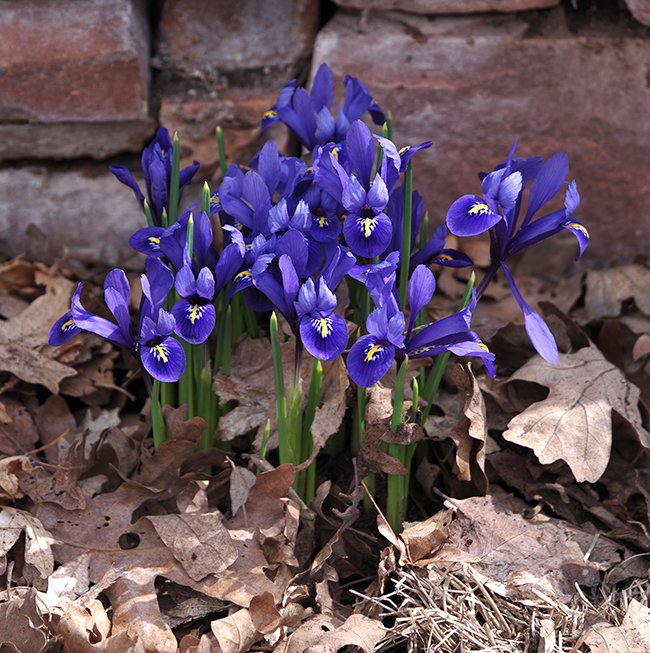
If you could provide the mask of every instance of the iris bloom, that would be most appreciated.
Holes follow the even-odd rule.
[[[172,141],[166,128],[159,128],[153,140],[142,152],[141,165],[145,183],[145,191],[148,204],[150,208],[154,226],[163,227],[162,216],[163,211],[169,212],[169,189],[172,173]],[[122,166],[109,166],[110,170],[120,182],[132,189],[139,203],[144,208],[145,196],[129,170]],[[179,181],[179,190],[190,184],[199,166],[198,162],[194,161],[192,165],[180,170]]]
[[[343,353],[347,345],[348,337],[347,327],[344,318],[334,313],[337,303],[336,297],[328,287],[324,278],[320,277],[317,287],[309,277],[299,290],[298,299],[294,304],[299,325],[299,333],[305,348],[313,356],[321,360],[333,360]]]
[[[580,201],[575,181],[566,183],[568,172],[568,158],[564,152],[557,153],[544,162],[538,157],[523,159],[514,158],[515,144],[506,162],[482,178],[483,196],[464,195],[453,203],[447,213],[446,224],[451,232],[459,236],[473,236],[489,230],[491,241],[491,265],[478,290],[480,296],[498,269],[502,270],[524,315],[527,334],[538,353],[550,363],[558,363],[558,351],[554,338],[544,320],[523,298],[506,263],[508,257],[564,230],[571,232],[578,239],[579,249],[577,258],[581,257],[588,243],[589,236],[586,228],[573,217]],[[540,217],[535,217],[543,206],[548,202],[566,185],[564,207]],[[522,197],[525,186],[531,180],[527,209],[521,221]]]
[[[130,285],[123,269],[113,269],[106,277],[104,284],[104,295],[107,306],[114,318],[115,322],[88,312],[81,303],[82,284],[78,285],[72,299],[71,310],[58,320],[52,328],[48,342],[54,345],[61,344],[80,331],[88,331],[130,351],[141,363],[150,376],[160,381],[169,382],[179,381],[185,367],[185,355],[179,342],[171,336],[175,328],[174,316],[161,308],[173,284],[173,273],[156,258],[148,258],[146,265],[146,274],[141,276],[142,289],[143,293],[137,330],[133,328],[129,312]]]
[[[435,290],[435,278],[427,267],[421,265],[416,268],[409,281],[408,288],[408,297],[410,316],[408,323],[399,307],[393,291],[382,293],[384,302],[367,317],[366,326],[368,333],[357,340],[351,348],[347,358],[348,373],[356,384],[363,387],[370,386],[379,381],[387,372],[396,358],[399,364],[406,354],[411,358],[432,357],[447,351],[461,356],[477,356],[481,358],[490,377],[495,375],[493,363],[494,355],[490,353],[475,333],[469,330],[471,317],[477,301],[474,294],[470,304],[460,311],[426,326],[416,331],[414,327],[418,313],[429,303]],[[395,277],[393,273],[387,284],[394,290]]]
[[[345,93],[344,101],[335,118],[331,109],[333,101],[333,79],[331,71],[326,64],[321,64],[314,78],[310,93],[304,87],[296,87],[296,80],[289,81],[281,90],[277,101],[271,110],[265,113],[262,122],[263,132],[270,126],[281,122],[287,125],[303,144],[312,152],[316,146],[331,142],[339,143],[346,135],[350,124],[369,112],[375,124],[380,125],[385,122],[385,117],[381,109],[373,100],[367,88],[356,78],[349,76],[344,77]]]

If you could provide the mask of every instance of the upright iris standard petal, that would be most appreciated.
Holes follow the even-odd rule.
[[[176,333],[186,341],[192,344],[197,344],[205,342],[214,329],[216,317],[214,305],[210,303],[180,299],[171,310],[176,323]]]
[[[349,214],[344,221],[343,230],[346,241],[351,250],[355,255],[370,258],[378,256],[385,251],[391,240],[392,234],[392,222],[384,213],[374,215],[367,209],[360,215]]]
[[[307,351],[313,356],[321,360],[333,360],[343,353],[347,345],[348,337],[346,322],[341,316],[332,313],[324,317],[315,314],[305,315],[300,321],[300,336]]]
[[[522,297],[506,264],[502,263],[502,268],[507,279],[510,285],[515,298],[524,315],[525,321],[525,328],[531,342],[538,353],[548,362],[552,364],[557,364],[559,358],[557,346],[556,342],[546,323],[541,317]]]
[[[436,285],[435,279],[432,272],[425,265],[419,265],[414,271],[409,280],[407,292],[410,314],[408,330],[409,334],[413,328],[416,319],[420,311],[429,304],[435,291]]]
[[[54,346],[58,346],[63,344],[82,331],[75,323],[71,311],[68,311],[60,318],[55,322],[50,331],[48,338],[48,344]]]
[[[358,339],[351,348],[347,358],[347,366],[350,377],[356,384],[362,387],[369,387],[378,382],[389,370],[395,357],[395,347],[388,343],[380,341],[376,336],[366,335]]]
[[[475,195],[464,195],[453,203],[447,212],[446,221],[447,226],[452,233],[458,236],[473,236],[478,235],[486,231],[502,219],[502,216],[491,209],[485,199]]]
[[[180,343],[172,337],[168,337],[157,343],[149,344],[142,344],[140,351],[140,355],[142,363],[145,369],[153,378],[163,382],[177,382],[181,377],[185,368],[185,354]]]
[[[524,225],[528,223],[532,216],[558,192],[564,183],[568,174],[568,156],[563,152],[558,152],[549,158],[540,168],[531,186],[527,212],[524,221]]]

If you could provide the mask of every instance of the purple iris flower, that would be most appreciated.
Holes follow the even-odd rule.
[[[310,93],[304,87],[297,87],[296,80],[289,81],[281,90],[277,101],[271,110],[265,113],[262,122],[262,132],[272,125],[282,122],[287,125],[302,143],[312,152],[316,146],[331,142],[340,143],[346,135],[350,124],[369,112],[375,124],[380,125],[385,122],[385,117],[381,109],[373,100],[367,88],[356,78],[347,75],[344,81],[345,87],[344,101],[335,118],[331,109],[333,101],[333,79],[331,71],[326,64],[321,64],[314,78]]]
[[[153,140],[142,152],[141,165],[145,183],[145,190],[153,221],[155,226],[162,227],[162,216],[163,210],[169,212],[169,189],[172,173],[172,141],[166,128],[159,128]],[[123,166],[109,166],[110,170],[119,181],[133,190],[139,203],[144,207],[145,196],[129,170]],[[179,190],[190,184],[194,175],[198,169],[199,163],[195,160],[192,165],[181,170],[179,177]]]
[[[177,273],[175,281],[175,287],[181,298],[172,309],[176,324],[176,333],[190,344],[199,344],[205,342],[215,327],[216,315],[215,308],[212,302],[215,295],[215,280],[214,275],[208,267],[203,267],[196,276],[192,270],[188,254],[186,257],[186,263]]]
[[[78,285],[72,299],[71,311],[57,321],[50,332],[49,344],[61,344],[80,330],[88,331],[130,351],[138,359],[151,377],[164,382],[173,382],[179,380],[185,368],[185,355],[179,342],[171,336],[176,326],[173,315],[161,308],[174,282],[173,273],[159,259],[149,258],[146,263],[146,274],[141,276],[142,297],[138,327],[134,331],[129,313],[130,284],[123,270],[114,268],[106,277],[104,284],[104,295],[107,306],[114,318],[115,322],[88,312],[80,302],[82,284]]]
[[[523,250],[564,230],[570,231],[578,238],[579,250],[577,258],[581,257],[588,243],[589,236],[586,228],[572,217],[581,202],[575,181],[566,182],[568,171],[568,156],[562,152],[557,153],[544,162],[538,157],[524,159],[514,158],[515,143],[506,161],[493,171],[482,178],[483,196],[465,195],[454,202],[447,213],[446,223],[452,233],[459,236],[470,236],[489,231],[491,240],[491,265],[478,289],[479,298],[499,268],[502,270],[524,315],[527,334],[538,353],[550,363],[558,363],[558,352],[556,342],[544,320],[523,298],[506,263],[508,257]],[[537,212],[547,203],[566,185],[564,208],[535,219]],[[523,191],[530,180],[531,182],[526,212],[520,224]]]
[[[328,287],[324,277],[320,277],[317,287],[311,277],[300,287],[298,299],[294,304],[299,325],[300,336],[305,347],[310,354],[316,358],[323,360],[333,360],[343,353],[347,345],[348,335],[346,323],[344,318],[334,313],[337,303],[336,297]]]
[[[395,273],[390,274],[387,283],[392,289],[381,294],[385,301],[367,317],[366,326],[368,333],[357,340],[351,348],[347,360],[348,373],[358,386],[366,387],[378,382],[387,372],[396,358],[400,362],[405,355],[414,358],[432,357],[447,351],[462,356],[477,356],[481,358],[490,377],[495,375],[493,363],[494,355],[490,353],[475,333],[469,330],[472,313],[476,304],[475,294],[470,305],[460,311],[415,331],[415,322],[418,314],[430,301],[435,290],[435,278],[427,267],[420,265],[413,272],[408,285],[408,297],[410,316],[408,323],[399,307],[393,290],[395,285]]]

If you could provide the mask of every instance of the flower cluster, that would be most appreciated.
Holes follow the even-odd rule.
[[[130,289],[123,270],[113,270],[106,278],[104,300],[115,321],[89,313],[81,303],[79,285],[70,310],[51,329],[50,344],[60,344],[82,330],[93,332],[132,352],[149,376],[162,381],[178,381],[186,364],[182,342],[194,345],[206,342],[220,328],[218,307],[240,295],[253,312],[277,311],[283,315],[299,344],[318,360],[334,360],[349,348],[348,313],[337,297],[337,290],[345,279],[351,290],[366,294],[374,304],[362,315],[367,333],[355,338],[346,360],[351,378],[360,386],[372,385],[384,376],[394,360],[435,356],[443,352],[478,357],[493,375],[493,356],[469,327],[477,295],[465,308],[429,325],[421,318],[436,289],[430,265],[469,266],[472,260],[460,252],[445,248],[447,229],[462,237],[490,230],[494,270],[502,268],[525,314],[529,335],[542,355],[552,359],[548,328],[520,296],[505,262],[508,256],[565,228],[577,235],[584,250],[587,230],[571,217],[579,202],[574,182],[568,185],[565,209],[534,220],[536,213],[560,188],[566,176],[566,157],[557,154],[544,164],[538,159],[517,159],[512,152],[506,162],[483,178],[483,196],[465,195],[452,205],[445,224],[424,240],[417,238],[424,215],[422,197],[404,182],[413,155],[431,146],[431,141],[399,148],[388,137],[373,134],[362,118],[367,115],[377,124],[384,124],[385,116],[364,85],[353,77],[346,77],[343,105],[334,110],[332,74],[324,64],[317,72],[310,92],[291,81],[283,88],[274,107],[262,119],[263,130],[275,123],[285,123],[308,152],[303,158],[282,155],[273,141],[266,142],[246,170],[231,164],[216,191],[199,209],[196,205],[171,224],[166,224],[173,196],[172,140],[163,128],[142,154],[144,193],[126,168],[111,168],[117,178],[131,188],[148,215],[148,226],[131,236],[130,245],[147,256],[146,272],[142,277],[143,296],[136,325],[132,324],[128,308]],[[197,164],[176,172],[176,197],[197,171]],[[526,215],[517,229],[524,184],[532,180]],[[410,247],[404,248],[404,222],[410,220]],[[397,293],[407,276],[407,302]]]

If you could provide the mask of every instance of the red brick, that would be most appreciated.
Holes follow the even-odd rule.
[[[277,0],[272,3],[262,3],[257,0],[176,0],[165,3],[160,28],[159,54],[174,70],[192,78],[202,77],[211,82],[223,79],[223,75],[233,72],[243,74],[247,71],[259,71],[257,77],[241,79],[235,83],[240,86],[273,85],[295,76],[297,64],[310,55],[319,19],[319,2],[311,0]]]
[[[22,156],[70,156],[93,155],[96,147],[110,154],[131,147],[136,140],[139,146],[151,132],[152,126],[149,117],[149,34],[144,2],[140,0],[41,0],[37,3],[18,0],[3,0],[0,16],[0,121],[16,129],[3,128],[3,132],[11,136],[0,146],[0,158],[16,158]],[[82,141],[75,133],[75,123],[84,123]],[[53,148],[47,151],[42,142],[47,142]],[[48,132],[43,126],[53,126]],[[23,137],[27,142],[17,143]]]
[[[433,138],[435,147],[416,156],[415,173],[418,188],[424,194],[433,220],[441,221],[451,203],[462,194],[479,191],[476,171],[486,170],[504,159],[514,139],[520,138],[519,154],[548,156],[561,149],[569,153],[571,177],[576,179],[583,199],[578,216],[589,228],[593,237],[587,259],[603,261],[624,260],[647,250],[650,215],[647,210],[650,174],[650,90],[646,78],[650,47],[644,28],[626,24],[620,30],[593,20],[573,33],[561,28],[561,21],[531,27],[517,16],[425,19],[370,12],[365,30],[361,31],[358,16],[337,14],[318,35],[312,69],[327,60],[339,79],[346,73],[358,76],[371,89],[377,101],[394,115],[396,140],[399,146]],[[342,44],[355,43],[354,56]]]
[[[336,4],[347,9],[388,11],[397,10],[408,13],[433,15],[442,14],[448,15],[493,12],[517,12],[552,7],[560,4],[560,0],[333,0]]]

